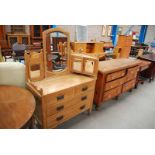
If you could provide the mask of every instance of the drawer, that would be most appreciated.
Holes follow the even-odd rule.
[[[125,82],[125,78],[124,77],[107,83],[105,85],[105,91],[109,90],[121,85]]]
[[[73,105],[74,103],[74,102],[72,99],[71,101],[61,102],[63,103],[52,104],[54,105],[50,104],[50,106],[48,103],[47,108],[47,116],[50,116],[56,114],[65,110],[66,110],[66,108]]]
[[[115,88],[104,93],[103,98],[104,101],[108,100],[117,96],[121,93],[122,86],[118,86],[120,87]]]
[[[49,106],[53,106],[54,104],[58,104],[71,100],[73,97],[74,99],[74,88],[70,88],[68,89],[59,91],[59,92],[54,93],[47,95],[43,98],[43,101],[47,104],[47,108]]]
[[[75,49],[74,47],[75,51],[79,51],[86,52],[86,43],[78,43],[74,44],[75,46],[74,45]]]
[[[135,73],[127,75],[125,79],[125,82],[128,82],[129,81],[137,78],[137,72],[135,72]]]
[[[137,67],[129,68],[127,71],[127,76],[129,74],[133,74],[138,72],[139,70],[139,66],[135,66]]]
[[[120,70],[122,71],[115,72],[107,75],[106,81],[109,82],[107,81],[111,81],[124,76],[126,72],[124,71],[126,70]]]
[[[69,101],[56,104],[52,105],[47,105],[47,116],[50,116],[61,112],[64,111],[69,107],[71,107],[75,105],[76,104],[81,104],[89,102],[91,104],[93,96],[94,96],[94,91],[90,91],[79,95],[73,99]]]
[[[137,74],[139,70],[139,66],[135,66],[137,67],[130,68],[127,70],[126,81],[126,82],[136,78],[137,76]]]
[[[122,91],[125,92],[135,87],[136,79],[132,80],[124,84],[123,87]]]
[[[95,86],[95,81],[91,81],[93,82],[90,82],[80,85],[76,87],[75,88],[75,95],[81,93],[83,93],[90,90],[93,90]]]
[[[66,109],[62,111],[57,113],[54,115],[47,117],[47,128],[54,128],[58,125],[61,124],[66,121],[82,112],[91,108],[90,105],[93,104],[89,101],[91,101],[90,98],[92,98],[92,92],[90,93],[88,93],[87,99],[86,97],[81,95],[74,100],[72,100],[72,103],[74,103],[71,107],[67,107]],[[83,99],[81,98],[85,98],[85,99]],[[82,101],[80,100],[82,99]]]

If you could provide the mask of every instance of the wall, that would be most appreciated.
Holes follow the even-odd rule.
[[[155,41],[155,25],[149,25],[147,29],[145,40],[145,43],[149,43],[153,41],[154,39]]]
[[[110,37],[103,37],[102,34],[102,25],[88,25],[87,28],[88,26],[87,30],[88,34],[88,41],[94,40],[99,41],[110,41]],[[76,25],[58,25],[59,28],[62,28],[70,33],[70,37],[71,41],[75,41],[76,37],[75,34],[76,36]]]
[[[132,25],[120,25],[118,26],[122,28],[122,34],[125,34],[129,29]],[[131,30],[136,32],[140,33],[141,26],[139,25],[134,25]]]

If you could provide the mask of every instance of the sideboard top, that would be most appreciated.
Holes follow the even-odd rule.
[[[142,62],[137,59],[129,58],[130,59],[124,58],[120,58],[122,59],[113,59],[105,61],[103,61],[99,62],[99,72],[106,73],[106,74],[112,72],[127,68],[134,67],[132,66],[138,65]]]

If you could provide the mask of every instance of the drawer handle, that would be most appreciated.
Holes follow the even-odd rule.
[[[80,108],[80,110],[83,110],[85,107],[85,105],[82,105]]]
[[[88,89],[87,85],[86,87],[84,87],[83,86],[82,91],[86,91]]]
[[[84,96],[82,97],[81,98],[82,101],[87,99],[87,96]]]
[[[64,99],[64,95],[60,95],[62,96],[57,96],[57,100],[61,100]]]
[[[59,106],[57,107],[57,111],[59,111],[63,109],[64,109],[64,105]]]
[[[57,116],[56,120],[59,121],[63,119],[65,117],[63,115],[58,117]]]

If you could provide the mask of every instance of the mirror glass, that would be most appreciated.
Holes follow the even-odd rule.
[[[47,57],[46,55],[47,63],[47,70],[50,71],[55,72],[59,72],[65,70],[67,67],[68,51],[67,42],[68,42],[67,38],[68,39],[67,35],[63,34],[65,33],[59,32],[53,32],[49,34],[48,33],[46,40],[46,45]]]

